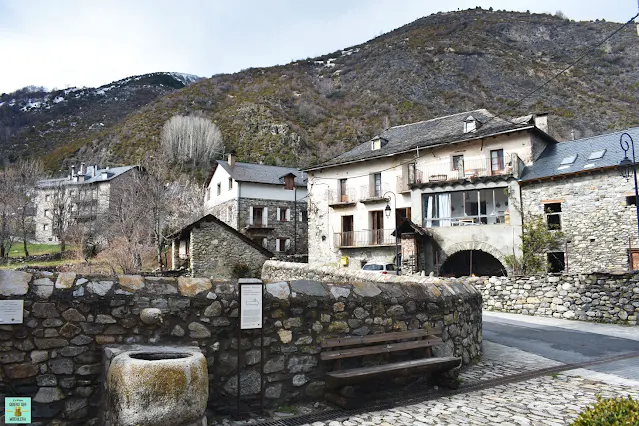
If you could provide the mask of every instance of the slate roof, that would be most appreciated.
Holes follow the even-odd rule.
[[[388,141],[378,150],[371,150],[371,140],[363,143],[357,147],[322,164],[310,168],[307,170],[315,170],[341,164],[367,160],[375,158],[386,157],[413,150],[462,142],[518,130],[534,129],[552,141],[556,141],[534,126],[534,117],[530,115],[510,120],[504,119],[496,116],[485,109],[478,109],[415,123],[391,127],[383,132],[378,136]],[[470,115],[481,123],[478,129],[464,134],[464,122]]]
[[[181,239],[187,236],[194,227],[198,227],[202,222],[212,222],[220,226],[260,252],[268,257],[274,257],[273,253],[259,244],[255,242],[248,237],[219,219],[215,215],[208,213],[179,230],[166,237],[170,240]]]
[[[125,173],[134,168],[139,167],[134,165],[135,166],[128,166],[108,168],[98,168],[95,177],[92,176],[94,166],[88,166],[85,176],[85,180],[76,182],[68,177],[42,180],[37,182],[36,187],[41,188],[54,187],[60,185],[81,185],[93,183],[109,181]],[[102,177],[102,172],[107,172],[107,178]]]
[[[624,152],[620,146],[620,136],[625,131],[621,131],[602,135],[548,145],[534,164],[525,168],[520,179],[522,182],[533,180],[566,175],[604,168],[617,167],[619,163],[624,157]],[[639,155],[639,126],[626,130],[637,144],[637,155]],[[595,151],[606,150],[602,158],[589,160],[590,155]],[[561,165],[561,161],[575,155],[577,156],[574,163]],[[632,159],[632,150],[627,155]]]
[[[236,162],[232,168],[227,161],[221,160],[217,160],[218,165],[228,172],[233,179],[239,182],[247,182],[267,184],[282,185],[284,182],[282,177],[291,173],[295,175],[294,182],[295,186],[302,187],[307,187],[307,174],[295,168]]]

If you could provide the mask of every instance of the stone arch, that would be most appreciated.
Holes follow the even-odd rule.
[[[488,243],[477,241],[466,241],[464,242],[460,242],[448,245],[444,244],[440,245],[441,249],[439,259],[440,265],[444,264],[448,258],[457,253],[465,251],[480,251],[490,255],[500,262],[509,276],[512,272],[505,262],[505,254]]]

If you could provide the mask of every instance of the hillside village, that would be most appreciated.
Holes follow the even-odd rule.
[[[639,418],[639,331],[639,189],[634,141],[639,142],[639,72],[629,56],[639,57],[637,34],[627,24],[601,45],[581,43],[595,52],[566,68],[565,43],[577,43],[616,30],[620,25],[603,21],[574,22],[558,11],[555,15],[475,9],[433,14],[359,45],[316,58],[208,78],[163,72],[130,77],[96,88],[52,90],[32,86],[0,97],[0,394],[8,404],[0,419],[42,425],[175,426],[300,424],[318,426],[462,424],[591,425],[578,420],[607,410],[623,421]]]

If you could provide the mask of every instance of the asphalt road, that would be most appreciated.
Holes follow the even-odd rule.
[[[510,315],[485,313],[483,319],[483,339],[532,353],[567,364],[587,361],[635,352],[639,352],[639,341],[635,340],[635,334],[639,335],[639,327],[614,326],[610,325],[604,326],[603,331],[599,324],[582,323],[575,325],[575,321],[545,319],[538,321],[533,318],[516,315]],[[639,357],[626,360],[618,361],[589,367],[589,370],[615,375],[626,379],[639,380]],[[565,328],[575,326],[580,329]],[[626,336],[631,338],[619,337]]]

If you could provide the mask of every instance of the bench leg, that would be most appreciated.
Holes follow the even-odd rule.
[[[345,386],[340,389],[339,393],[329,392],[325,392],[325,399],[329,402],[338,406],[345,409],[351,409],[357,407],[357,401],[355,397],[355,389],[351,386]]]
[[[460,371],[460,367],[456,367],[447,371],[436,373],[433,377],[433,384],[454,390],[459,388],[460,383],[459,376]]]

